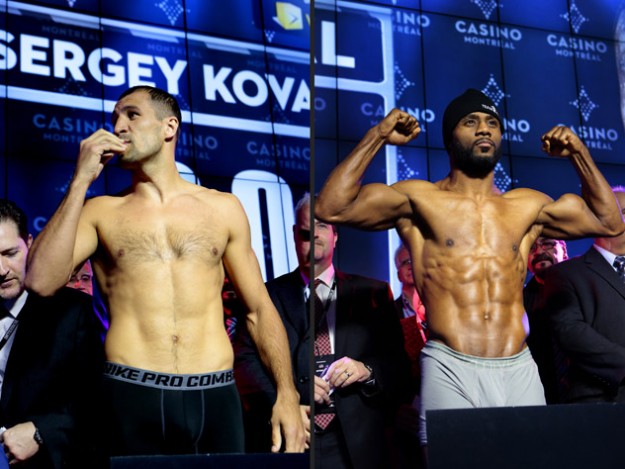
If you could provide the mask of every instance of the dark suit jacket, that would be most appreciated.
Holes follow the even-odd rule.
[[[342,426],[348,452],[355,468],[381,468],[390,466],[384,443],[385,428],[390,424],[389,418],[394,417],[397,406],[410,391],[410,365],[404,349],[402,329],[394,309],[393,297],[388,283],[337,271],[337,308],[335,338],[335,359],[347,356],[373,367],[376,384],[373,388],[361,384],[338,389],[334,394],[337,415]]]
[[[44,444],[25,467],[48,468],[75,467],[94,467],[91,460],[89,465],[75,460],[80,454],[85,457],[92,457],[86,454],[96,438],[87,425],[94,420],[88,411],[88,405],[97,406],[95,391],[102,372],[103,350],[99,329],[96,323],[90,295],[68,288],[64,288],[52,297],[43,298],[30,293],[18,317],[19,324],[7,364],[0,402],[0,423],[7,428],[31,420],[40,431]]]
[[[526,342],[537,365],[539,373],[544,389],[547,404],[555,404],[560,402],[560,377],[556,368],[556,346],[545,307],[544,287],[533,276],[525,286],[523,292],[524,304],[529,324],[529,335]]]
[[[354,385],[334,393],[337,415],[343,427],[350,456],[355,468],[381,468],[388,464],[384,450],[385,426],[399,399],[409,386],[410,372],[408,360],[403,348],[403,337],[388,284],[380,281],[336,271],[337,291],[335,342],[335,359],[345,356],[364,362],[373,368],[376,381],[376,386]],[[282,319],[288,336],[296,384],[303,404],[310,404],[311,378],[310,362],[311,358],[309,312],[303,296],[304,285],[298,270],[267,282],[267,289]],[[266,401],[275,401],[275,389],[248,336],[245,340],[237,338],[236,378],[239,388],[250,393],[254,387],[251,382],[267,396]]]
[[[625,377],[625,286],[609,263],[592,247],[583,256],[566,261],[551,267],[547,272],[545,279],[546,308],[557,342],[570,361],[568,380],[570,388],[564,397],[566,402],[592,401],[612,401],[625,402],[625,390],[622,384]]]
[[[310,378],[309,369],[310,359],[309,350],[310,332],[308,320],[308,307],[304,300],[304,285],[300,274],[297,270],[265,283],[268,293],[279,314],[287,333],[296,387],[300,395],[300,402],[304,405],[310,404]],[[255,346],[251,339],[243,318],[239,324],[235,344],[235,369],[237,384],[242,395],[247,395],[259,392],[263,393],[268,404],[272,405],[276,397],[275,385],[271,376],[260,360]]]

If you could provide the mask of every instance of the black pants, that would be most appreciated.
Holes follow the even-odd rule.
[[[325,431],[319,432],[315,431],[314,438],[315,438],[314,445],[315,469],[353,469],[340,423],[336,417]]]
[[[108,455],[113,456],[167,454],[244,453],[244,437],[241,406],[235,383],[224,386],[200,390],[173,390],[148,387],[104,377],[104,393],[109,404],[105,407],[107,426]]]

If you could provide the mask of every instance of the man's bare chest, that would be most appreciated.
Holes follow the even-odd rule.
[[[114,263],[120,265],[126,263],[136,264],[150,262],[195,261],[212,264],[221,261],[227,242],[227,234],[218,224],[206,217],[197,217],[193,218],[176,216],[164,216],[158,217],[137,215],[135,216],[120,216],[113,219],[99,227],[99,236],[101,252]]]

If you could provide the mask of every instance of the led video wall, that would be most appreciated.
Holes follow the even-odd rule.
[[[183,112],[182,133],[176,157],[180,173],[197,184],[236,194],[244,204],[252,229],[253,245],[266,280],[289,271],[297,265],[292,239],[293,205],[309,187],[310,147],[310,70],[309,66],[310,8],[309,1],[221,0],[50,0],[34,2],[0,1],[0,124],[5,131],[0,148],[0,192],[26,209],[34,236],[40,231],[61,200],[70,182],[80,141],[101,127],[111,130],[110,115],[118,96],[131,85],[151,85],[165,89],[177,98]],[[112,162],[92,187],[88,196],[115,193],[129,185],[129,175]]]
[[[238,194],[250,218],[254,247],[266,280],[296,268],[291,230],[293,205],[310,185],[310,110],[314,108],[314,177],[316,189],[365,132],[395,105],[418,116],[424,130],[417,140],[402,148],[387,147],[373,163],[365,180],[390,183],[412,177],[437,180],[447,175],[449,161],[441,143],[440,120],[447,102],[470,86],[483,90],[495,101],[505,117],[504,156],[495,175],[500,190],[528,186],[556,197],[565,192],[579,192],[578,178],[568,162],[549,158],[540,152],[539,136],[555,124],[569,125],[583,138],[611,184],[625,183],[621,81],[625,87],[625,25],[621,0],[498,0],[445,0],[315,1],[312,16],[310,1],[239,0],[57,0],[17,2],[0,0],[0,122],[5,133],[0,146],[0,192],[26,208],[35,236],[59,203],[70,181],[80,141],[102,126],[111,130],[110,113],[119,94],[131,85],[148,84],[165,88],[179,99],[183,112],[183,130],[176,157],[182,174],[202,185]],[[391,255],[398,240],[392,232],[371,233],[341,228],[336,262],[341,269],[391,281],[398,292]],[[128,174],[112,163],[91,188],[90,195],[115,193],[128,185]],[[314,38],[314,92],[311,100],[310,35]],[[585,250],[588,240],[568,243],[573,256]]]
[[[478,88],[493,99],[505,119],[504,156],[496,169],[496,184],[503,192],[519,186],[542,191],[555,198],[566,192],[580,193],[579,179],[568,161],[549,157],[540,151],[540,136],[555,125],[569,125],[585,142],[610,184],[625,184],[625,150],[623,116],[625,99],[618,90],[625,87],[625,10],[621,0],[406,0],[348,1],[316,0],[314,12],[315,97],[314,102],[315,158],[315,183],[317,191],[333,167],[350,152],[358,140],[394,106],[416,115],[423,129],[418,139],[403,147],[387,147],[375,158],[364,181],[391,183],[411,177],[435,181],[445,177],[449,169],[448,157],[443,147],[441,129],[442,114],[448,102],[468,88]],[[396,295],[399,291],[392,254],[399,240],[394,232],[365,232],[341,228],[337,260],[341,269],[391,281]],[[569,255],[576,255],[586,250],[591,240],[569,241]]]

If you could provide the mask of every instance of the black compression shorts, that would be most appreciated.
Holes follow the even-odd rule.
[[[109,441],[109,454],[113,456],[130,455],[232,453],[244,453],[244,436],[240,400],[234,381],[232,370],[196,375],[173,375],[153,372],[107,362],[104,377],[104,392],[109,404],[105,416],[108,421],[107,434]]]

